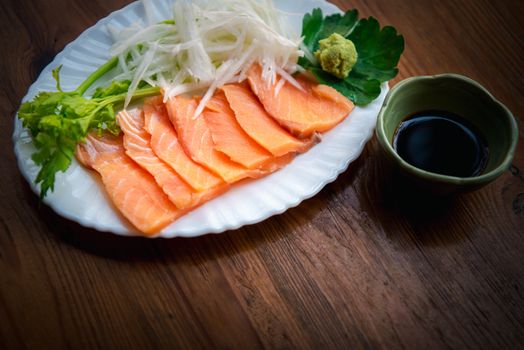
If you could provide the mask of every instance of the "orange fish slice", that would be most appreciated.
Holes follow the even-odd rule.
[[[309,140],[306,141],[297,139],[279,125],[266,111],[247,84],[229,84],[222,87],[226,97],[238,123],[247,134],[259,144],[270,152],[275,156],[281,156],[292,152],[303,153],[318,142],[318,137],[314,136]]]
[[[253,65],[248,72],[248,81],[253,91],[258,97],[265,109],[278,123],[298,137],[302,138],[309,137],[314,133],[327,131],[345,119],[354,107],[353,103],[334,89],[326,85],[318,84],[299,76],[295,78],[302,87],[303,91],[285,81],[278,94],[275,93],[276,84],[271,86],[261,77],[261,66]]]
[[[174,169],[178,175],[184,179],[195,191],[200,192],[224,186],[226,184],[219,178],[200,165],[194,162],[185,152],[182,146],[179,142],[177,134],[174,129],[168,118],[166,110],[161,99],[149,99],[144,105],[145,129],[151,136],[151,146],[156,155]]]
[[[177,96],[169,99],[166,105],[169,117],[176,130],[184,148],[193,160],[203,165],[218,175],[228,183],[233,183],[244,178],[251,177],[260,177],[266,173],[258,170],[250,170],[237,163],[233,162],[223,153],[216,150],[210,131],[204,116],[193,117],[195,111],[198,103],[194,98],[189,98],[181,96]]]
[[[122,137],[107,136],[97,137],[89,134],[84,143],[77,146],[77,157],[82,164],[95,170],[100,174],[105,188],[116,208],[139,230],[148,236],[157,232],[172,222],[182,214],[173,204],[148,172],[144,170],[125,154],[125,150],[122,141]]]
[[[153,175],[158,184],[168,196],[171,201],[180,209],[190,208],[196,205],[200,199],[198,194],[169,166],[155,154],[150,145],[151,135],[144,130],[144,116],[141,110],[131,111],[121,111],[117,116],[118,122],[124,134],[123,140],[126,154],[134,160],[139,165]]]
[[[203,115],[211,133],[213,142],[216,149],[227,155],[232,160],[250,169],[255,169],[270,161],[274,158],[270,153],[254,141],[240,126],[236,120],[234,114],[229,105],[223,93],[216,93],[205,106],[213,111],[205,110]]]

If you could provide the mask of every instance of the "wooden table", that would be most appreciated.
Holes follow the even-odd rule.
[[[447,200],[417,199],[411,192],[398,189],[393,176],[381,160],[375,139],[370,142],[360,158],[342,175],[313,198],[279,216],[233,232],[192,239],[153,240],[124,238],[92,231],[60,217],[40,203],[18,171],[12,145],[13,118],[22,97],[40,72],[64,46],[101,18],[129,1],[8,0],[0,2],[0,117],[0,194],[0,349],[117,348],[387,348],[523,348],[524,337],[524,143],[521,137],[513,168],[495,182],[478,191]],[[374,15],[384,24],[394,25],[406,38],[406,49],[400,64],[400,73],[391,85],[408,76],[452,72],[468,75],[485,86],[519,118],[521,134],[524,115],[524,27],[522,23],[523,1],[460,0],[336,1],[341,8],[357,7],[363,16]]]

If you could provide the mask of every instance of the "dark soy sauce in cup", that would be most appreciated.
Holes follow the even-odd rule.
[[[441,111],[430,110],[416,113],[405,119],[399,126],[395,134],[393,146],[398,155],[413,166],[434,173],[459,177],[470,177],[480,175],[487,164],[488,156],[488,148],[486,142],[471,124],[467,120],[452,113]]]

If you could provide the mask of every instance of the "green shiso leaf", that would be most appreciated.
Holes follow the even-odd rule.
[[[302,29],[303,43],[306,49],[313,53],[318,49],[318,41],[327,37],[333,33],[337,33],[352,41],[357,51],[358,58],[348,77],[344,79],[337,78],[323,71],[318,62],[313,62],[304,57],[299,60],[300,65],[311,72],[321,83],[331,86],[347,97],[357,105],[367,105],[380,95],[380,88],[381,84],[395,77],[398,73],[397,65],[404,48],[404,38],[398,34],[395,28],[388,26],[381,28],[377,20],[372,17],[358,20],[358,10],[347,11],[344,15],[336,14],[324,17],[321,9],[317,8],[304,16]]]

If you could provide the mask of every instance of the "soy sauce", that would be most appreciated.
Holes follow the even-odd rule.
[[[461,177],[470,177],[480,175],[487,164],[488,156],[488,148],[485,140],[474,127],[462,117],[449,112],[429,110],[414,114],[405,119],[399,126],[394,137],[394,148],[400,157],[415,167],[428,171],[440,174]]]

